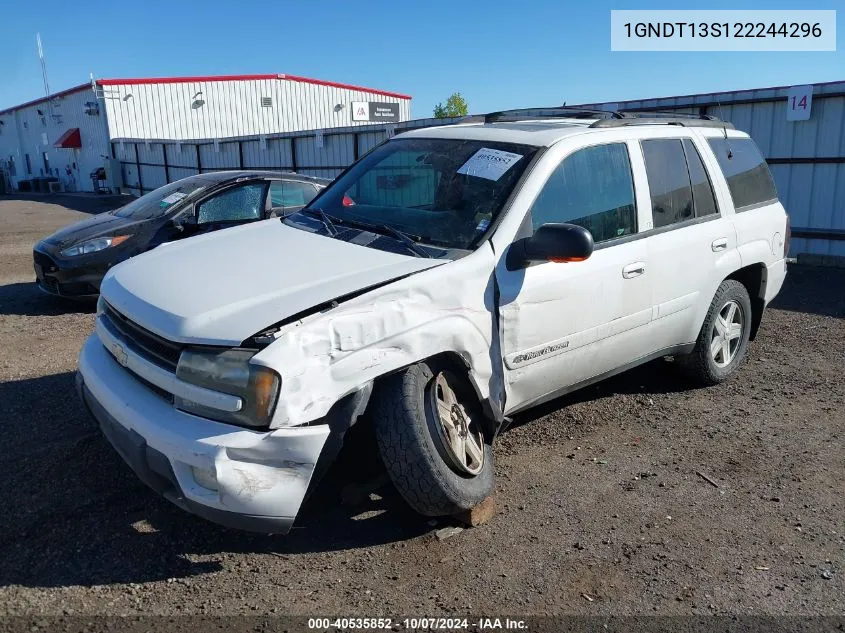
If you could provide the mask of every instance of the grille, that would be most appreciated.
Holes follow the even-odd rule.
[[[34,262],[40,266],[45,273],[54,272],[59,269],[53,259],[47,255],[38,251],[33,251],[33,256]]]
[[[114,331],[133,347],[138,354],[150,361],[170,371],[175,372],[182,348],[180,345],[167,340],[147,330],[114,310],[110,305],[105,304],[104,316]]]

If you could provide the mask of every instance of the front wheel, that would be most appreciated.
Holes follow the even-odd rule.
[[[688,356],[679,358],[680,362],[694,378],[707,385],[715,385],[727,379],[740,365],[746,354],[750,336],[752,315],[749,295],[744,285],[738,281],[729,279],[721,283],[712,301],[693,350]]]
[[[377,443],[389,475],[400,494],[417,512],[429,516],[445,516],[472,508],[491,494],[493,487],[493,462],[491,446],[486,442],[480,424],[481,413],[471,387],[457,374],[438,364],[419,363],[385,379],[374,396],[374,417]]]

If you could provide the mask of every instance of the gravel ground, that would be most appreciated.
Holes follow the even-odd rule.
[[[495,449],[499,514],[486,524],[440,541],[434,532],[448,523],[430,524],[407,510],[388,485],[355,508],[339,504],[341,484],[376,468],[367,453],[346,454],[306,505],[297,527],[285,538],[228,531],[183,513],[141,485],[88,421],[72,389],[76,355],[93,324],[92,306],[62,303],[40,294],[33,285],[30,248],[39,238],[115,201],[69,196],[58,198],[0,198],[0,499],[0,614],[37,616],[63,614],[186,614],[414,615],[479,614],[504,615],[745,614],[845,614],[845,375],[845,270],[792,266],[782,294],[767,315],[745,363],[734,379],[718,387],[695,390],[678,378],[670,362],[655,362],[532,411],[501,437]]]

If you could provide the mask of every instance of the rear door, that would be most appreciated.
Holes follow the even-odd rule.
[[[315,197],[319,190],[315,184],[303,181],[283,180],[272,180],[270,186],[269,197],[270,217],[283,217],[301,209]]]
[[[736,234],[731,220],[730,205],[718,202],[713,187],[713,179],[701,157],[700,139],[688,138],[652,138],[639,141],[646,169],[653,221],[646,241],[652,274],[652,312],[651,335],[652,351],[671,350],[674,346],[693,342],[718,285],[730,271],[737,267]]]
[[[651,285],[646,244],[638,238],[640,219],[638,209],[645,200],[638,195],[633,182],[645,179],[641,162],[631,161],[630,142],[610,142],[579,148],[559,158],[554,147],[545,159],[558,161],[531,206],[528,219],[533,230],[546,223],[574,223],[590,229],[597,247],[589,259],[575,263],[538,263],[519,270],[507,270],[506,257],[501,258],[496,271],[499,293],[499,307],[508,413],[535,404],[564,389],[624,365],[641,356],[646,348],[646,330],[651,317]]]

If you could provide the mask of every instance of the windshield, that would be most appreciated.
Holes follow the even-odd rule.
[[[138,220],[149,219],[167,214],[175,204],[203,189],[210,184],[208,180],[199,176],[194,176],[177,181],[159,188],[138,198],[126,205],[112,212],[116,216]]]
[[[468,249],[474,246],[497,216],[537,149],[530,146],[496,142],[458,139],[397,138],[373,150],[333,183],[309,207],[320,211],[332,221],[360,227],[387,227],[394,237],[399,230],[415,241],[449,249]]]

